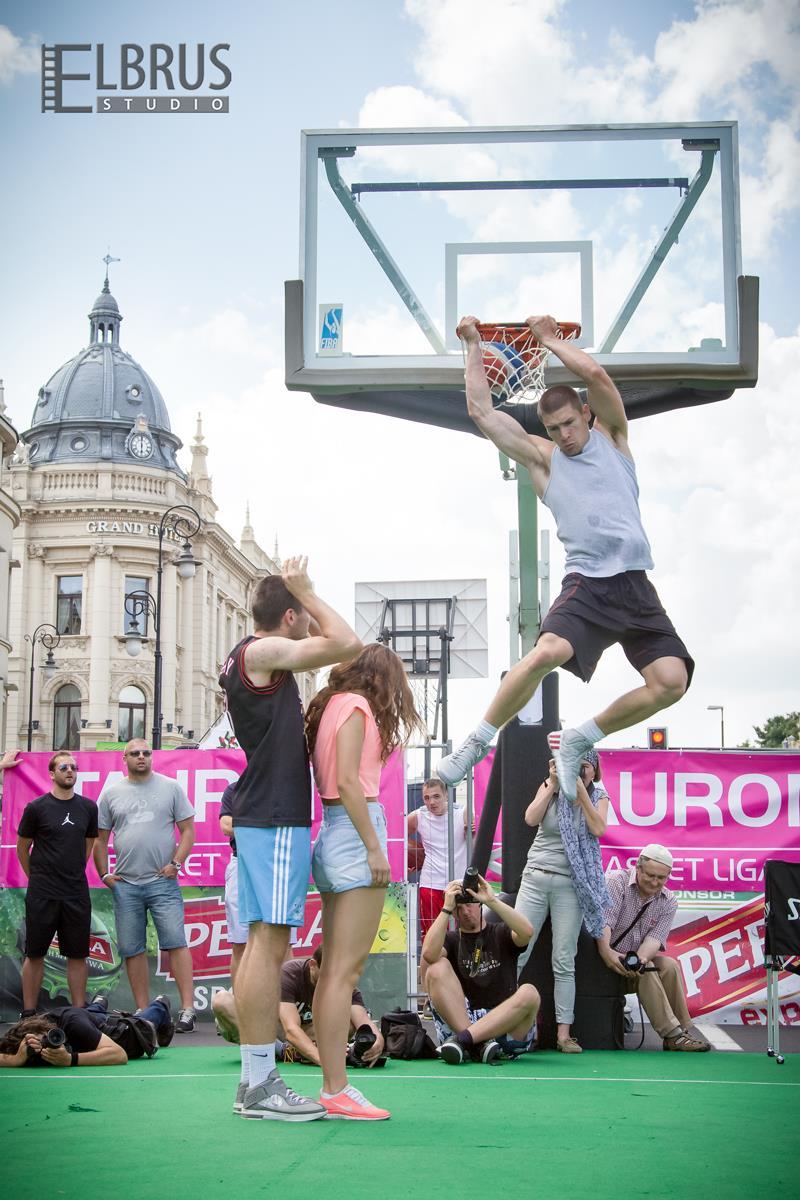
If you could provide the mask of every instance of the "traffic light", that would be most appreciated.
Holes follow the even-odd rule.
[[[668,747],[668,732],[667,727],[649,727],[647,732],[648,734],[648,747],[652,750],[666,750]]]

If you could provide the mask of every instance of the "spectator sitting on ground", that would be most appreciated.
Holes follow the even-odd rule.
[[[83,1008],[67,1006],[24,1018],[11,1027],[0,1041],[0,1068],[11,1068],[46,1065],[55,1067],[123,1065],[129,1061],[125,1049],[103,1030],[112,1029],[118,1024],[118,1014],[108,1013],[106,999],[99,996]],[[163,1047],[171,1042],[174,1031],[169,999],[160,996],[135,1015],[153,1026],[158,1044]],[[61,1031],[62,1045],[48,1045],[46,1037],[55,1030]]]
[[[609,968],[626,979],[626,993],[637,992],[652,1026],[663,1040],[663,1049],[667,1051],[707,1052],[711,1047],[707,1041],[692,1036],[688,1031],[691,1023],[683,981],[678,962],[663,953],[677,909],[677,899],[665,886],[671,873],[674,858],[667,848],[658,844],[649,844],[642,849],[635,867],[607,872],[606,881],[611,901],[606,913],[607,924],[597,944],[600,955]],[[623,960],[629,952],[635,952],[640,965],[633,969],[626,969]],[[657,969],[641,971],[650,964]]]
[[[461,903],[462,881],[451,882],[445,890],[444,903],[423,944],[422,954],[427,966],[426,984],[441,1042],[437,1052],[445,1062],[455,1066],[469,1060],[491,1063],[506,1055],[512,1058],[530,1049],[535,1035],[535,1021],[541,999],[536,989],[528,982],[517,986],[517,960],[534,933],[530,920],[499,899],[480,875],[477,887],[469,892],[475,902]],[[485,924],[482,905],[488,907],[499,919],[497,923]],[[455,914],[459,929],[447,932],[448,919]]]
[[[279,1010],[279,1037],[286,1043],[283,1053],[284,1061],[296,1061],[321,1065],[313,1032],[312,1003],[322,961],[323,948],[320,944],[310,957],[291,959],[283,964],[281,971],[281,992]],[[350,1015],[351,1035],[365,1025],[375,1034],[375,1042],[363,1055],[363,1066],[373,1066],[384,1052],[384,1039],[366,1007],[360,990],[356,988],[352,993]],[[220,1031],[227,1040],[238,1043],[239,1034],[235,1000],[232,991],[220,991],[213,994],[212,1007]]]

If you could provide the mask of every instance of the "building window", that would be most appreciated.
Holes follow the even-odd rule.
[[[125,575],[124,598],[135,592],[149,592],[149,579],[144,577],[134,577]],[[135,618],[140,637],[146,637],[148,632],[148,608],[143,606],[143,611],[139,612]],[[123,598],[123,632],[127,635],[130,631],[134,618],[125,603]],[[131,603],[130,608],[138,607]]]
[[[57,607],[56,624],[59,634],[64,635],[81,634],[82,586],[82,575],[74,576],[58,576]]]
[[[61,687],[55,695],[54,708],[54,727],[53,750],[68,750],[72,751],[80,749],[80,719],[81,703],[79,689],[73,684],[66,684]]]
[[[119,728],[118,741],[127,742],[135,738],[141,739],[145,738],[146,720],[146,696],[137,686],[129,685],[122,689],[120,694],[119,713]]]

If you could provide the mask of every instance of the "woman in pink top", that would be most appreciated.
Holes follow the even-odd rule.
[[[365,1120],[388,1119],[389,1112],[374,1107],[347,1081],[345,1057],[349,1028],[351,998],[378,929],[390,873],[386,850],[386,821],[378,798],[381,767],[394,749],[408,740],[414,729],[421,726],[401,659],[386,646],[379,643],[367,646],[353,662],[333,667],[326,685],[307,707],[306,728],[317,787],[323,802],[323,823],[314,847],[312,872],[321,896],[324,955],[313,1003],[314,1026],[323,1073],[321,1100],[331,1117]]]

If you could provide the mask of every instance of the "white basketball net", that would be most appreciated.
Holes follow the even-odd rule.
[[[527,325],[484,325],[477,325],[480,334],[484,368],[494,402],[498,404],[514,404],[537,401],[545,389],[545,369],[548,353]],[[580,334],[580,326],[572,324],[558,325],[558,335],[564,340],[571,340]]]

